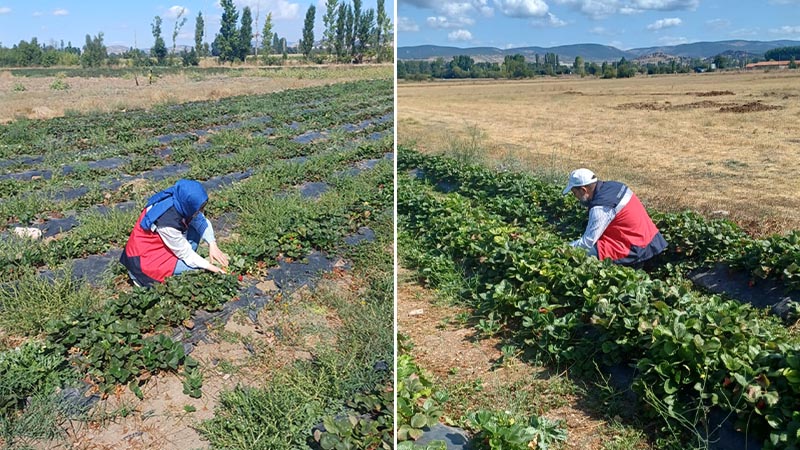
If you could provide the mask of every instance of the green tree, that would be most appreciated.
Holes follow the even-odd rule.
[[[252,38],[253,34],[252,23],[252,13],[250,8],[246,6],[243,9],[241,19],[241,27],[239,31],[239,37],[238,57],[241,61],[245,61],[247,56],[251,53],[252,47]]]
[[[108,56],[106,47],[103,42],[103,33],[99,31],[98,35],[93,38],[86,34],[86,40],[81,57],[81,65],[84,67],[99,67],[104,63]]]
[[[323,17],[324,30],[323,35],[323,45],[329,55],[332,55],[336,46],[335,44],[337,35],[337,27],[338,21],[337,14],[337,10],[339,6],[338,0],[326,0],[326,11]]]
[[[272,48],[272,52],[275,53],[282,53],[281,40],[277,33],[274,33],[273,37]]]
[[[791,47],[781,47],[769,50],[765,52],[764,57],[766,61],[774,60],[777,61],[782,61],[789,60],[794,56],[796,60],[800,55],[800,46],[795,46]]]
[[[151,25],[154,38],[154,45],[151,50],[151,56],[156,57],[158,65],[164,65],[167,54],[167,49],[164,40],[161,35],[161,28],[162,20],[159,16],[155,16],[154,21]]]
[[[797,67],[796,58],[793,56],[791,56],[788,67],[790,69],[796,69]]]
[[[176,51],[176,43],[177,37],[180,32],[180,30],[185,24],[188,18],[184,17],[186,9],[182,7],[176,18],[172,35],[172,44],[173,42],[172,52],[170,56],[170,60],[175,55]]]
[[[237,58],[239,49],[239,35],[237,31],[238,14],[232,0],[220,0],[220,5],[223,10],[220,25],[220,32],[216,35],[213,46],[216,54],[219,58],[220,62],[232,62]]]
[[[204,29],[204,20],[201,12],[199,12],[196,19],[195,32],[195,38],[194,36],[195,44],[195,51],[199,57],[206,56],[205,49],[203,45]]]
[[[272,15],[270,11],[266,17],[264,25],[262,31],[262,57],[264,64],[269,64],[269,60],[272,48],[273,48],[273,34],[272,30],[273,26],[272,19]]]
[[[351,56],[355,57],[360,51],[360,46],[357,42],[358,35],[362,18],[362,10],[361,12],[362,0],[353,0],[352,11],[352,20],[351,24],[352,29],[350,39]]]
[[[385,10],[384,0],[377,0],[377,11],[375,32],[376,36],[375,40],[376,44],[376,50],[378,62],[382,62],[393,58],[392,46],[389,43],[391,29],[391,21]]]
[[[363,13],[359,22],[358,31],[358,43],[359,47],[358,58],[358,62],[362,62],[368,51],[368,46],[373,35],[373,24],[375,17],[375,11],[371,8],[364,13]]]
[[[300,50],[306,58],[309,58],[313,49],[314,41],[314,24],[316,8],[312,3],[308,9],[305,18],[302,40],[300,42]]]
[[[579,75],[583,78],[586,74],[585,64],[583,58],[580,56],[576,56],[573,66],[573,69],[575,73]]]
[[[530,72],[525,61],[525,57],[519,53],[514,55],[505,55],[502,70],[507,78],[521,78],[530,76]]]
[[[13,54],[15,55],[16,63],[11,65],[22,66],[20,67],[37,66],[41,64],[41,62],[43,53],[36,37],[33,37],[29,43],[23,40],[13,49]]]
[[[336,27],[335,44],[334,44],[337,60],[341,61],[344,56],[347,52],[346,39],[347,34],[346,29],[346,25],[348,5],[343,2],[339,4],[337,16]]]

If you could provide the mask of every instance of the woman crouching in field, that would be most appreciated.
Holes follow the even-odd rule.
[[[203,269],[218,273],[224,273],[228,263],[228,258],[217,246],[212,226],[202,212],[209,196],[198,181],[181,179],[171,187],[155,194],[148,201],[130,235],[120,261],[127,269],[132,282],[138,286],[150,286],[155,282],[164,282],[165,278],[188,270]],[[205,259],[195,251],[201,239],[209,244],[209,260]]]

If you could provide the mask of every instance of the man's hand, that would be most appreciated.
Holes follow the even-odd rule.
[[[217,242],[209,243],[209,258],[210,262],[218,264],[224,268],[228,266],[228,256],[223,253],[219,248],[216,243]]]

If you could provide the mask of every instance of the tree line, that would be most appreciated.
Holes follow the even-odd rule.
[[[464,55],[454,56],[449,62],[440,57],[432,61],[422,60],[397,61],[398,79],[421,80],[431,78],[493,78],[518,79],[539,76],[553,76],[573,74],[584,76],[593,76],[605,78],[625,78],[632,77],[637,73],[674,73],[689,72],[692,65],[676,62],[641,65],[622,58],[618,61],[597,63],[584,61],[579,55],[571,65],[562,63],[556,53],[546,53],[541,57],[537,53],[532,61],[527,60],[522,54],[506,55],[502,63],[490,62],[475,62],[471,57]]]
[[[85,67],[96,67],[126,63],[135,66],[147,66],[198,65],[201,58],[214,56],[221,63],[251,60],[268,65],[284,64],[290,54],[300,53],[308,62],[362,63],[368,61],[387,62],[393,59],[393,28],[385,7],[385,0],[377,0],[377,7],[364,10],[362,0],[352,0],[351,4],[343,0],[326,0],[323,18],[324,30],[319,40],[315,40],[314,27],[317,6],[311,4],[306,13],[301,39],[297,46],[290,46],[285,38],[274,32],[272,13],[268,11],[260,25],[260,10],[254,16],[251,8],[245,7],[239,12],[232,0],[219,0],[223,11],[218,32],[211,43],[205,42],[205,19],[200,11],[195,19],[194,46],[177,51],[177,38],[188,19],[181,10],[173,23],[171,37],[171,48],[167,47],[163,29],[164,21],[157,15],[150,24],[154,45],[147,51],[133,47],[120,55],[109,55],[101,32],[94,36],[86,34],[86,42],[82,48],[73,47],[71,43],[41,45],[34,36],[30,42],[23,40],[8,49],[0,44],[0,67],[43,67],[81,65]]]
[[[755,62],[762,59],[752,58],[741,61],[725,55],[718,55],[711,59],[691,58],[674,58],[662,61],[643,63],[628,60],[624,57],[617,61],[599,63],[586,61],[578,55],[571,64],[562,63],[556,53],[546,53],[541,57],[537,53],[532,60],[527,60],[523,54],[505,55],[503,62],[475,62],[473,58],[466,55],[458,55],[447,61],[441,57],[431,60],[397,60],[397,74],[399,79],[413,80],[475,78],[514,79],[529,78],[537,76],[551,76],[566,75],[593,76],[603,78],[628,78],[637,75],[645,75],[701,72],[732,68],[744,68],[744,62]],[[800,47],[789,47],[767,51],[764,59],[778,59],[791,60],[790,68],[797,67],[794,63],[795,55],[800,55]]]

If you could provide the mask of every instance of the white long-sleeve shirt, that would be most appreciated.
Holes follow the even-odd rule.
[[[616,216],[629,202],[633,194],[632,190],[627,189],[616,208],[605,206],[596,206],[589,209],[589,220],[585,231],[581,238],[570,242],[570,245],[587,250],[590,255],[597,256],[597,251],[596,244],[607,228]]]
[[[151,227],[151,231],[157,232],[166,246],[179,260],[183,260],[187,266],[195,268],[208,269],[212,264],[196,252],[187,238],[187,234],[182,232],[176,228],[163,226],[159,227],[154,223]],[[192,222],[199,221],[205,221],[207,225],[200,240],[210,243],[215,242],[215,236],[211,222],[204,216],[202,212],[199,212]]]

